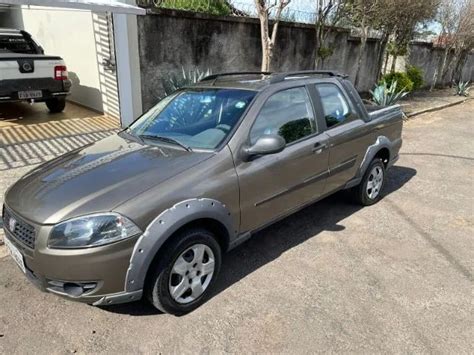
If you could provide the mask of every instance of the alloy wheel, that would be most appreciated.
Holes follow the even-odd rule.
[[[169,291],[172,298],[178,303],[185,304],[192,302],[202,295],[209,285],[214,273],[215,267],[215,257],[211,248],[204,244],[195,244],[188,248],[177,258],[172,267],[169,279]]]
[[[384,172],[382,167],[380,166],[374,166],[369,175],[366,190],[367,194],[370,199],[376,199],[379,194],[383,184],[384,176]]]

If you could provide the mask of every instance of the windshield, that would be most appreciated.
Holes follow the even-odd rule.
[[[256,93],[252,91],[232,89],[185,89],[165,98],[141,117],[128,128],[127,132],[135,136],[148,138],[155,137],[169,138],[187,147],[202,149],[215,149],[225,139],[236,124],[252,100]]]

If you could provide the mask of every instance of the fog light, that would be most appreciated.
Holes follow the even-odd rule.
[[[97,282],[64,282],[60,281],[50,280],[48,283],[48,290],[57,293],[62,294],[66,294],[72,297],[79,297],[85,293],[91,292],[93,290],[97,287]]]

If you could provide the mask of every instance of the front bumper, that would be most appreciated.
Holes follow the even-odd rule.
[[[5,236],[22,254],[26,270],[26,277],[42,291],[54,293],[72,300],[97,305],[106,305],[133,301],[141,298],[142,290],[125,293],[125,279],[133,249],[138,236],[108,245],[98,247],[82,249],[51,249],[47,247],[47,240],[52,227],[34,224],[20,217],[9,210],[11,214],[34,227],[36,235],[34,248],[29,247],[21,241],[4,225]]]
[[[3,102],[28,101],[32,99],[21,99],[19,97],[19,91],[35,91],[40,90],[43,95],[39,98],[33,99],[36,102],[40,102],[55,98],[69,96],[71,85],[72,85],[71,80],[56,80],[53,78],[31,78],[29,79],[5,80],[0,81],[0,103]]]

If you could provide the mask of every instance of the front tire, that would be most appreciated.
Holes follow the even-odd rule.
[[[385,167],[383,161],[379,158],[375,158],[370,164],[367,169],[362,179],[361,183],[353,188],[353,193],[356,201],[360,204],[364,206],[369,206],[374,204],[378,202],[381,198],[381,192],[385,184],[385,178],[386,172]]]
[[[178,233],[159,255],[157,260],[152,264],[145,290],[145,294],[149,301],[160,311],[176,315],[182,315],[190,312],[203,304],[215,283],[221,264],[221,249],[214,236],[210,231],[200,228],[191,228]]]
[[[66,102],[65,98],[54,98],[45,101],[46,105],[51,113],[59,113],[63,111],[65,107],[66,103]]]

